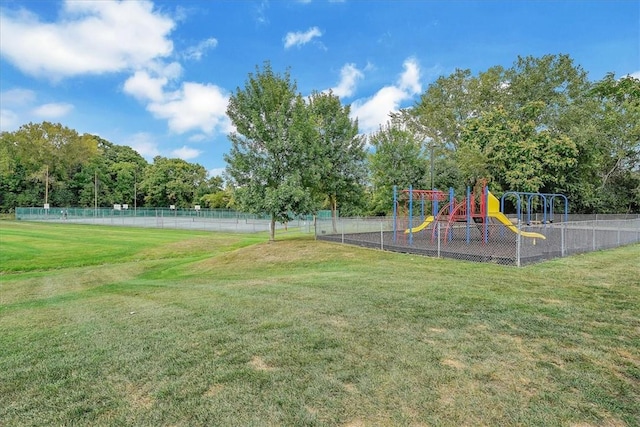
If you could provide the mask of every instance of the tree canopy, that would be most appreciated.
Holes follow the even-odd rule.
[[[53,206],[93,207],[96,203],[101,207],[117,204],[129,204],[133,206],[166,206],[174,204],[180,207],[189,207],[211,199],[213,195],[224,191],[220,185],[221,178],[207,178],[207,173],[203,166],[189,163],[182,160],[157,157],[151,165],[131,147],[116,145],[97,136],[88,134],[80,135],[75,131],[60,124],[44,122],[37,124],[31,123],[24,125],[14,132],[4,132],[0,134],[0,212],[10,212],[17,207],[43,206],[46,202]]]
[[[232,145],[231,150],[224,157],[228,165],[226,172],[229,180],[235,188],[235,201],[238,208],[246,212],[266,213],[271,216],[270,241],[275,239],[275,222],[288,222],[292,215],[313,213],[316,207],[311,189],[319,177],[319,170],[314,165],[316,142],[309,112],[288,71],[281,75],[274,72],[268,62],[262,69],[257,67],[255,74],[250,73],[244,88],[238,88],[230,98],[226,113],[237,130],[229,135]]]
[[[311,113],[311,120],[314,127],[317,148],[312,163],[318,171],[317,191],[326,201],[332,213],[334,228],[339,206],[348,208],[359,204],[363,197],[367,173],[366,162],[365,138],[358,134],[358,127],[357,120],[350,119],[350,106],[343,106],[339,98],[331,92],[326,93],[314,92],[309,99],[308,107]]]
[[[388,122],[371,135],[361,135],[349,108],[334,93],[313,91],[307,98],[300,94],[289,70],[281,74],[274,72],[269,61],[249,75],[244,85],[232,94],[226,111],[236,130],[228,135],[232,147],[224,157],[228,165],[224,177],[208,177],[204,166],[158,156],[150,164],[130,147],[113,144],[95,135],[81,134],[58,123],[27,123],[14,132],[0,132],[0,211],[9,212],[19,206],[102,206],[124,203],[140,206],[223,207],[272,216],[271,239],[275,237],[275,221],[286,222],[297,215],[312,214],[323,208],[350,213],[386,214],[392,210],[392,186],[446,189],[453,186],[457,192],[480,181],[488,182],[494,192],[519,191],[567,194],[574,213],[640,213],[640,79],[610,74],[598,81],[590,81],[586,72],[567,55],[545,55],[541,57],[518,57],[511,67],[496,66],[474,74],[469,70],[457,70],[432,82],[413,106],[391,114]]]
[[[449,76],[439,78],[429,86],[416,105],[396,115],[415,135],[423,135],[426,147],[436,147],[437,164],[446,165],[446,172],[441,166],[436,176],[436,186],[452,185],[459,187],[471,185],[481,178],[486,180],[498,191],[514,190],[536,192],[563,193],[567,195],[575,212],[637,212],[640,207],[637,196],[639,192],[639,169],[638,104],[640,98],[637,79],[629,76],[619,79],[610,74],[599,82],[590,82],[585,71],[567,55],[546,55],[542,57],[519,57],[511,68],[493,67],[474,76],[469,70],[457,70]]]

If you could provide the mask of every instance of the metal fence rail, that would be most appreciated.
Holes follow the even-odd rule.
[[[640,242],[640,215],[570,215],[567,222],[541,223],[535,216],[529,224],[519,223],[515,218],[511,219],[519,232],[530,232],[542,234],[545,238],[524,237],[501,224],[474,224],[456,223],[449,226],[445,223],[435,223],[418,232],[404,232],[410,228],[408,218],[400,218],[396,221],[389,217],[367,217],[331,219],[328,212],[322,212],[315,221],[311,216],[297,218],[287,224],[276,223],[276,229],[297,229],[303,232],[314,233],[318,239],[328,240],[380,249],[434,256],[519,266],[548,259],[621,246]],[[46,209],[33,207],[16,209],[16,220],[59,222],[119,226],[187,229],[207,231],[250,232],[268,231],[271,225],[268,216],[243,213],[231,210],[150,208],[121,210],[106,208],[68,208]],[[419,226],[419,221],[414,221],[412,227]]]
[[[118,210],[107,208],[68,208],[46,209],[34,207],[28,208],[16,208],[15,220],[32,221],[40,221],[117,226],[186,229],[209,231],[250,232],[268,231],[270,227],[270,218],[266,215],[258,215],[239,212],[231,210],[196,209],[177,209],[153,208]],[[313,233],[313,217],[300,217],[286,224],[276,223],[276,230],[296,228],[304,232]]]
[[[418,232],[408,232],[408,221],[400,219],[395,222],[390,218],[381,217],[369,218],[340,218],[336,223],[326,220],[318,220],[316,226],[316,237],[320,239],[380,249],[425,255],[520,266],[549,259],[636,243],[640,243],[640,216],[623,217],[598,215],[599,219],[577,221],[572,218],[568,222],[519,224],[514,220],[517,232],[502,224],[475,224],[457,223],[448,225],[442,222],[433,224]],[[545,238],[530,237],[528,233],[537,233]]]

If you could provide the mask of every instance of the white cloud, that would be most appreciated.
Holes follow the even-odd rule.
[[[354,92],[356,87],[357,81],[362,79],[364,76],[363,72],[358,69],[353,63],[343,65],[341,72],[341,79],[337,86],[331,89],[334,94],[340,97],[350,97]]]
[[[387,122],[389,118],[389,113],[397,111],[401,101],[407,99],[407,93],[395,86],[386,86],[381,89],[372,97],[364,101],[358,100],[352,104],[351,115],[358,118],[358,122],[359,128],[362,133],[370,133],[378,130],[379,126]]]
[[[151,135],[147,133],[137,133],[130,137],[124,144],[129,146],[139,153],[142,156],[149,161],[150,161],[156,156],[160,155],[160,152],[158,148],[158,144],[154,141]]]
[[[129,94],[141,101],[151,101],[160,102],[164,99],[163,87],[167,84],[168,80],[166,77],[153,77],[146,71],[136,71],[134,75],[127,79],[124,84],[124,92]]]
[[[299,45],[303,45],[311,41],[314,37],[318,37],[322,36],[322,33],[318,27],[312,27],[305,32],[291,32],[287,33],[284,39],[284,45],[285,49],[295,46]]]
[[[226,113],[229,96],[220,87],[210,84],[202,84],[190,82],[185,82],[180,90],[165,94],[165,100],[158,102],[151,102],[146,108],[157,118],[168,119],[169,128],[174,132],[179,133],[195,130],[210,135],[217,130],[223,132],[229,131],[231,125]]]
[[[38,117],[46,120],[57,119],[66,116],[74,107],[73,105],[66,103],[48,103],[37,107],[32,110],[32,114]]]
[[[409,57],[403,64],[405,70],[400,76],[395,85],[385,86],[370,98],[363,100],[356,100],[352,105],[351,112],[351,116],[358,119],[359,128],[362,133],[369,133],[377,131],[379,127],[388,121],[390,112],[397,112],[402,102],[410,99],[421,91],[420,76],[420,69],[419,65],[415,59]]]
[[[0,93],[0,105],[5,106],[10,106],[14,107],[28,105],[34,102],[36,98],[35,92],[31,90],[19,88],[11,89]]]
[[[184,58],[199,61],[203,57],[207,50],[212,49],[216,47],[218,43],[217,39],[213,38],[209,38],[204,40],[197,45],[188,48],[185,53]]]
[[[171,152],[171,156],[179,158],[185,160],[190,160],[195,158],[199,156],[202,152],[202,151],[185,146],[182,147]]]
[[[420,82],[420,68],[415,58],[408,58],[404,63],[405,70],[402,74],[399,80],[398,85],[402,90],[412,95],[420,93],[422,89]]]
[[[169,56],[174,47],[168,36],[175,26],[174,22],[154,9],[153,3],[143,0],[134,2],[124,1],[65,1],[58,22],[42,22],[36,15],[24,10],[14,12],[3,10],[0,14],[0,50],[2,57],[27,74],[55,79],[82,74],[99,74],[140,68],[157,58]]]
[[[0,132],[8,132],[16,130],[20,124],[18,115],[14,111],[6,109],[0,109]]]
[[[21,125],[29,121],[50,120],[60,119],[70,113],[74,108],[73,104],[62,102],[55,102],[38,105],[36,105],[37,96],[35,91],[19,88],[15,88],[0,93],[0,105],[3,106],[0,117],[0,130],[5,131],[10,131],[15,130]]]
[[[208,136],[204,134],[197,134],[190,136],[188,139],[188,141],[193,142],[201,142],[209,138],[208,137]]]
[[[628,75],[630,76],[637,79],[640,79],[640,70],[633,72],[630,74]]]
[[[21,122],[20,116],[36,99],[36,95],[34,91],[20,88],[15,88],[0,93],[0,106],[3,106],[0,110],[0,131],[14,131],[20,126]]]
[[[231,131],[231,124],[226,114],[229,95],[221,88],[215,85],[190,82],[183,82],[180,88],[172,91],[166,89],[181,72],[180,64],[174,63],[164,67],[158,67],[153,71],[148,70],[138,71],[125,82],[123,88],[124,92],[147,104],[146,109],[159,119],[167,119],[170,130],[179,134],[191,131],[199,131],[203,133],[199,136],[194,136],[194,142],[197,138],[204,139],[217,131],[225,133]]]

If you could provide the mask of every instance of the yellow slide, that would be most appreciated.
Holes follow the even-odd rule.
[[[426,228],[430,223],[434,221],[434,217],[432,216],[428,216],[423,223],[416,227],[409,229],[405,230],[405,234],[414,233],[418,232]]]
[[[501,223],[508,227],[512,231],[525,237],[534,238],[547,239],[544,235],[538,233],[521,231],[499,210],[500,204],[499,200],[489,191],[488,216],[497,219]]]
[[[489,216],[496,219],[507,227],[514,232],[519,234],[525,237],[545,239],[547,238],[543,235],[538,233],[521,231],[503,214],[500,212],[495,213],[489,213]]]

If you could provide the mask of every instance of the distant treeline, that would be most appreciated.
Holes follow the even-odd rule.
[[[208,176],[205,168],[199,164],[157,156],[151,164],[131,148],[49,122],[25,124],[16,131],[0,133],[0,211],[11,212],[18,206],[67,206],[88,207],[121,204],[154,207],[164,206],[249,209],[252,205],[276,216],[279,211],[338,209],[344,215],[379,215],[391,212],[393,185],[403,188],[455,188],[460,195],[464,188],[486,182],[496,195],[508,190],[567,194],[572,213],[640,213],[640,80],[629,76],[618,78],[611,74],[594,83],[566,54],[519,58],[511,68],[493,67],[474,76],[469,70],[458,70],[433,82],[414,105],[395,114],[376,132],[367,136],[359,135],[357,121],[349,118],[350,109],[331,93],[315,93],[303,99],[288,73],[275,74],[268,63],[249,75],[246,87],[233,94],[227,111],[237,131],[229,136],[233,149],[224,157],[229,165],[225,178]],[[252,111],[257,104],[272,111]],[[277,98],[266,89],[278,87]]]

